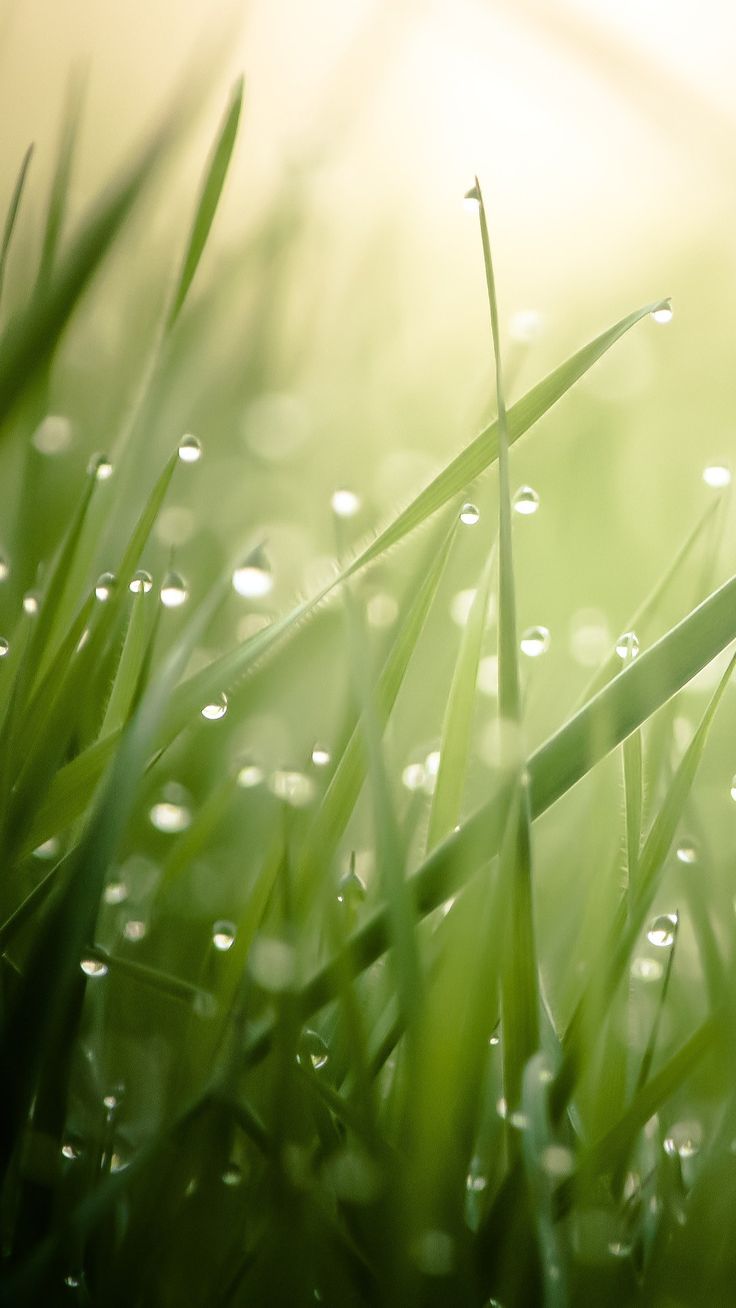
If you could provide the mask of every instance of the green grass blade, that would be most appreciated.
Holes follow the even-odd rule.
[[[23,836],[19,851],[21,857],[26,857],[40,844],[52,835],[66,829],[82,817],[94,794],[120,743],[120,732],[115,735],[100,739],[64,766],[56,773],[45,798],[38,804],[30,818],[29,826]]]
[[[31,143],[27,148],[22,160],[11,197],[6,216],[2,237],[0,241],[0,302],[2,298],[6,268],[14,230],[17,219],[28,171],[35,145]]]
[[[625,740],[622,747],[625,805],[625,819],[628,881],[630,893],[634,894],[637,880],[642,826],[643,791],[642,745],[640,731],[636,731]]]
[[[55,167],[48,204],[37,283],[37,292],[45,291],[53,270],[65,218],[72,170],[80,123],[83,97],[83,84],[79,78],[72,76],[63,113]]]
[[[229,105],[222,123],[204,181],[189,240],[167,321],[167,331],[173,327],[183,306],[203,253],[219,202],[229,167],[235,143],[243,99],[244,81],[242,76],[237,79],[232,90]]]

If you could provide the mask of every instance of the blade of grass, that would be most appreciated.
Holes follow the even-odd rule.
[[[55,169],[52,181],[47,210],[36,289],[37,294],[44,293],[52,274],[65,217],[74,158],[80,124],[83,96],[83,83],[79,75],[73,75],[66,96],[66,101],[61,118],[61,127],[57,151]]]
[[[0,303],[2,298],[7,261],[29,167],[34,149],[32,142],[27,148],[22,160],[11,197],[6,216],[2,237],[0,241]]]

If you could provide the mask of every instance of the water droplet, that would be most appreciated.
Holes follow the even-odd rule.
[[[424,764],[416,762],[408,765],[403,769],[401,777],[402,783],[406,789],[413,792],[422,789],[426,782],[426,773]]]
[[[83,1148],[80,1140],[70,1136],[63,1141],[61,1147],[62,1156],[69,1161],[76,1161],[82,1156]]]
[[[662,325],[670,323],[673,317],[673,311],[671,303],[668,299],[653,309],[650,315],[653,321],[658,324]]]
[[[232,574],[232,586],[240,596],[247,598],[262,598],[269,594],[273,587],[273,579],[267,557],[263,548],[258,546]]]
[[[3,555],[0,555],[0,582],[6,581],[10,573],[10,567],[8,561]]]
[[[475,1156],[471,1160],[468,1172],[466,1178],[466,1189],[472,1193],[479,1193],[487,1189],[488,1179],[484,1171],[482,1161],[479,1157]]]
[[[328,766],[331,760],[331,755],[328,749],[324,746],[319,744],[315,744],[312,750],[311,757],[313,764],[318,767],[323,767]]]
[[[190,464],[198,462],[201,458],[202,450],[200,442],[194,435],[188,434],[183,436],[178,445],[178,456],[180,461],[184,463]]]
[[[107,601],[111,596],[117,584],[116,578],[112,572],[103,572],[99,577],[95,585],[94,592],[97,599],[102,602]]]
[[[633,979],[649,982],[660,980],[663,974],[663,968],[662,963],[658,960],[644,957],[640,957],[633,960],[631,967],[631,975]]]
[[[37,615],[40,605],[39,595],[33,591],[29,591],[24,596],[22,602],[22,606],[25,613],[31,616]]]
[[[54,836],[48,839],[36,848],[33,852],[34,857],[45,860],[52,860],[56,858],[60,851],[61,843],[58,837]]]
[[[426,1275],[439,1277],[448,1275],[452,1270],[455,1252],[454,1241],[451,1235],[445,1231],[431,1229],[423,1232],[414,1243],[413,1250],[414,1261],[421,1272]]]
[[[88,466],[88,471],[90,475],[94,476],[97,481],[106,481],[112,476],[113,470],[113,466],[108,457],[103,454],[94,454],[91,459]]]
[[[125,924],[123,931],[124,938],[133,942],[138,942],[146,935],[146,926],[145,922],[135,919],[130,919]]]
[[[520,641],[520,649],[527,657],[536,658],[546,653],[550,645],[550,632],[545,626],[535,626],[526,630],[523,634]]]
[[[540,500],[538,493],[530,486],[524,485],[519,488],[513,497],[512,506],[516,513],[525,516],[530,516],[534,514],[538,511]]]
[[[223,691],[217,699],[205,705],[201,710],[201,716],[207,720],[213,721],[222,719],[226,715],[228,707],[228,702],[226,694]]]
[[[732,478],[732,474],[731,470],[728,466],[713,464],[705,467],[702,473],[702,479],[705,484],[712,488],[717,489],[725,488],[731,484]]]
[[[481,198],[479,189],[477,183],[476,183],[463,195],[463,207],[469,214],[477,215],[480,207]]]
[[[306,807],[311,801],[315,792],[314,782],[306,775],[296,770],[276,770],[270,778],[270,789],[275,796],[295,807]]]
[[[701,1124],[697,1121],[681,1121],[671,1126],[668,1131],[663,1143],[664,1150],[670,1156],[678,1156],[682,1159],[692,1158],[699,1152],[702,1142],[703,1133]]]
[[[179,607],[185,603],[188,597],[188,588],[181,575],[171,570],[164,578],[160,591],[160,599],[163,606],[170,609]]]
[[[124,902],[128,896],[128,886],[122,881],[112,881],[107,884],[103,893],[104,902],[110,905],[118,905]]]
[[[296,979],[296,961],[293,948],[286,942],[275,938],[260,936],[253,942],[248,961],[249,969],[256,982],[266,991],[277,993],[291,989]]]
[[[698,854],[697,847],[691,839],[687,838],[683,838],[678,844],[676,850],[676,857],[679,862],[686,865],[692,865],[696,863],[698,858]]]
[[[361,508],[361,501],[358,495],[354,492],[348,489],[343,488],[335,491],[331,498],[331,506],[333,511],[338,517],[347,518],[355,516]]]
[[[319,1070],[325,1066],[329,1059],[329,1050],[323,1038],[315,1031],[311,1029],[304,1029],[299,1044],[298,1058],[300,1062],[309,1064],[315,1070]]]
[[[392,626],[398,617],[399,607],[394,597],[384,592],[377,592],[368,599],[366,609],[368,622],[373,628],[383,629]]]
[[[114,1113],[119,1107],[125,1095],[125,1087],[121,1084],[116,1084],[103,1098],[103,1105],[109,1113]]]
[[[226,952],[230,950],[234,943],[236,935],[236,927],[234,923],[225,920],[215,921],[212,930],[212,942],[215,949],[221,952]]]
[[[89,978],[100,978],[106,976],[109,970],[107,963],[95,958],[84,958],[80,964],[81,969]]]
[[[736,775],[735,773],[731,780],[730,787],[730,795],[732,800],[736,801]]]
[[[508,1107],[506,1099],[502,1096],[496,1101],[496,1110],[499,1117],[505,1120],[508,1112]]]
[[[366,901],[367,893],[365,884],[354,870],[350,870],[340,879],[337,898],[339,902],[353,908]]]
[[[627,1240],[615,1239],[608,1242],[608,1250],[613,1257],[620,1258],[625,1258],[630,1256],[633,1247],[631,1242]]]
[[[75,1288],[79,1288],[82,1284],[82,1278],[81,1274],[74,1272],[69,1272],[64,1278],[63,1282],[66,1287],[74,1289]]]
[[[137,570],[129,584],[129,589],[133,594],[150,593],[153,583],[151,575],[147,572],[143,570]]]
[[[230,1162],[224,1169],[221,1175],[221,1179],[223,1184],[229,1187],[236,1187],[241,1184],[243,1177],[241,1166],[234,1162]]]
[[[236,780],[238,785],[242,788],[252,788],[261,784],[264,779],[264,774],[262,768],[253,764],[245,764],[238,771]]]
[[[462,507],[459,515],[461,523],[465,525],[474,525],[478,523],[480,517],[480,513],[476,505],[470,502],[465,502]]]
[[[490,1037],[488,1042],[490,1047],[496,1047],[500,1045],[500,1036],[494,1033]]]
[[[189,796],[183,787],[171,783],[164,788],[160,800],[152,806],[149,812],[149,817],[152,824],[159,831],[170,834],[174,834],[185,830],[190,824],[192,819]]]
[[[42,454],[52,456],[63,452],[71,445],[72,435],[72,427],[68,418],[60,415],[48,415],[40,423],[33,435],[32,442],[35,448]]]
[[[110,1171],[113,1173],[117,1173],[123,1170],[129,1165],[129,1161],[117,1151],[112,1153],[110,1160]]]
[[[570,1148],[557,1144],[550,1144],[543,1149],[540,1156],[540,1165],[548,1176],[561,1179],[570,1176],[574,1170],[575,1164],[574,1156]]]
[[[615,647],[615,651],[618,657],[625,663],[630,662],[637,657],[640,647],[638,637],[633,631],[622,633],[618,638]]]
[[[647,933],[647,938],[650,943],[658,947],[667,948],[673,946],[678,926],[678,914],[663,914],[654,919]]]

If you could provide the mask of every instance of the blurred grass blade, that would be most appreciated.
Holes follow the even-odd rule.
[[[83,83],[79,75],[73,75],[67,92],[66,101],[62,114],[60,135],[57,150],[56,163],[48,203],[36,289],[37,294],[44,293],[53,271],[66,213],[73,164],[80,123],[83,98]]]
[[[0,241],[0,303],[2,298],[6,268],[13,235],[29,167],[34,149],[32,142],[27,148],[22,160],[11,197],[5,220],[2,237]]]
[[[431,804],[427,838],[427,852],[439,843],[460,820],[462,796],[470,756],[473,712],[476,700],[476,687],[484,634],[486,630],[488,609],[495,562],[495,547],[490,552],[475,593],[466,624],[463,629],[444,716],[440,744],[440,759]]]
[[[199,998],[207,997],[207,993],[193,983],[169,974],[158,969],[125,957],[113,955],[99,946],[93,946],[85,951],[88,958],[101,962],[112,973],[118,973],[154,990],[165,997],[191,1004]]]
[[[569,1292],[562,1255],[560,1232],[555,1220],[552,1198],[552,1181],[544,1161],[555,1151],[564,1152],[554,1141],[547,1102],[548,1083],[546,1075],[547,1069],[543,1055],[537,1053],[524,1068],[522,1104],[525,1125],[521,1135],[521,1151],[531,1198],[530,1207],[536,1227],[544,1292],[544,1308],[563,1308],[570,1303]]]
[[[204,181],[188,244],[167,321],[167,331],[173,327],[183,306],[201,258],[216,212],[229,167],[235,143],[243,98],[244,80],[241,75],[234,84],[229,105],[223,120]]]
[[[655,1053],[668,993],[672,971],[679,935],[679,911],[674,916],[672,946],[669,948],[664,977],[658,999],[656,1012],[647,1044],[642,1060],[635,1088],[635,1093],[639,1092],[648,1080]]]
[[[627,863],[629,892],[633,895],[636,888],[642,828],[643,782],[641,730],[637,730],[623,742],[622,751],[624,780]]]

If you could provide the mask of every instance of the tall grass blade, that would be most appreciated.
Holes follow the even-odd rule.
[[[27,148],[22,160],[11,197],[6,216],[2,236],[0,240],[0,303],[2,298],[7,263],[16,222],[26,181],[28,171],[35,145],[31,143]]]

